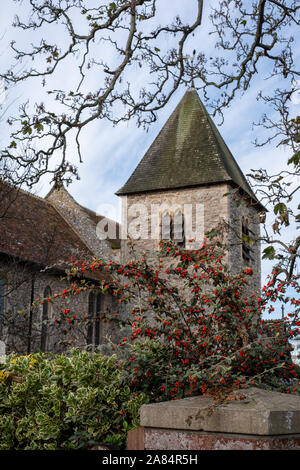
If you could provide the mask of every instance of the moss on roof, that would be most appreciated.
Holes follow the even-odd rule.
[[[172,189],[218,183],[230,182],[244,191],[253,199],[257,201],[247,181],[201,101],[195,89],[190,89],[186,93],[126,183],[116,194],[123,195],[149,191]]]

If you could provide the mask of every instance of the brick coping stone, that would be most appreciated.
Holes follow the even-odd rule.
[[[245,395],[244,399],[233,400],[218,406],[211,414],[210,409],[213,403],[213,399],[205,396],[198,396],[179,400],[143,405],[140,412],[140,425],[146,428],[155,428],[189,430],[256,435],[277,435],[300,434],[300,395],[287,394],[255,388],[242,390],[241,394]]]

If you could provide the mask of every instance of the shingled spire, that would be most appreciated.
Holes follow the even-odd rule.
[[[184,96],[126,183],[116,194],[123,195],[144,192],[197,186],[218,183],[231,182],[235,187],[239,187],[251,197],[254,201],[258,202],[238,165],[201,101],[195,89],[188,89]]]

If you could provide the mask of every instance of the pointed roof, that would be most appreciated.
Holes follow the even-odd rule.
[[[247,193],[254,201],[258,202],[241,170],[201,101],[195,89],[189,89],[186,93],[126,183],[116,194],[123,195],[149,191],[172,189],[227,182],[232,183]]]

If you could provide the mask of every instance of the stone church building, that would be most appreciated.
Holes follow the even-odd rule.
[[[63,185],[55,185],[44,199],[1,183],[0,190],[0,339],[6,344],[7,350],[23,354],[38,351],[62,352],[73,346],[94,350],[98,345],[103,345],[118,333],[99,320],[102,312],[108,310],[113,312],[119,309],[117,300],[94,289],[69,298],[60,307],[59,303],[44,302],[30,308],[35,299],[50,298],[70,285],[64,279],[65,271],[71,258],[89,259],[93,257],[129,261],[131,255],[127,245],[128,238],[133,238],[137,251],[148,251],[150,257],[157,252],[160,240],[172,238],[182,249],[190,250],[199,246],[206,232],[216,228],[221,222],[228,227],[226,238],[228,248],[227,263],[232,272],[251,265],[253,273],[251,289],[258,292],[260,288],[260,269],[259,215],[266,210],[257,199],[234,158],[199,98],[197,91],[191,88],[186,93],[126,183],[116,194],[122,198],[122,225],[107,220],[107,226],[114,225],[115,229],[110,236],[100,236],[98,226],[103,224],[103,217],[76,202]],[[87,321],[79,329],[68,323],[58,329],[54,322],[54,310],[69,307],[80,315],[86,314]],[[87,274],[87,278],[96,284],[100,279]],[[247,242],[248,235],[257,241],[250,246]]]

